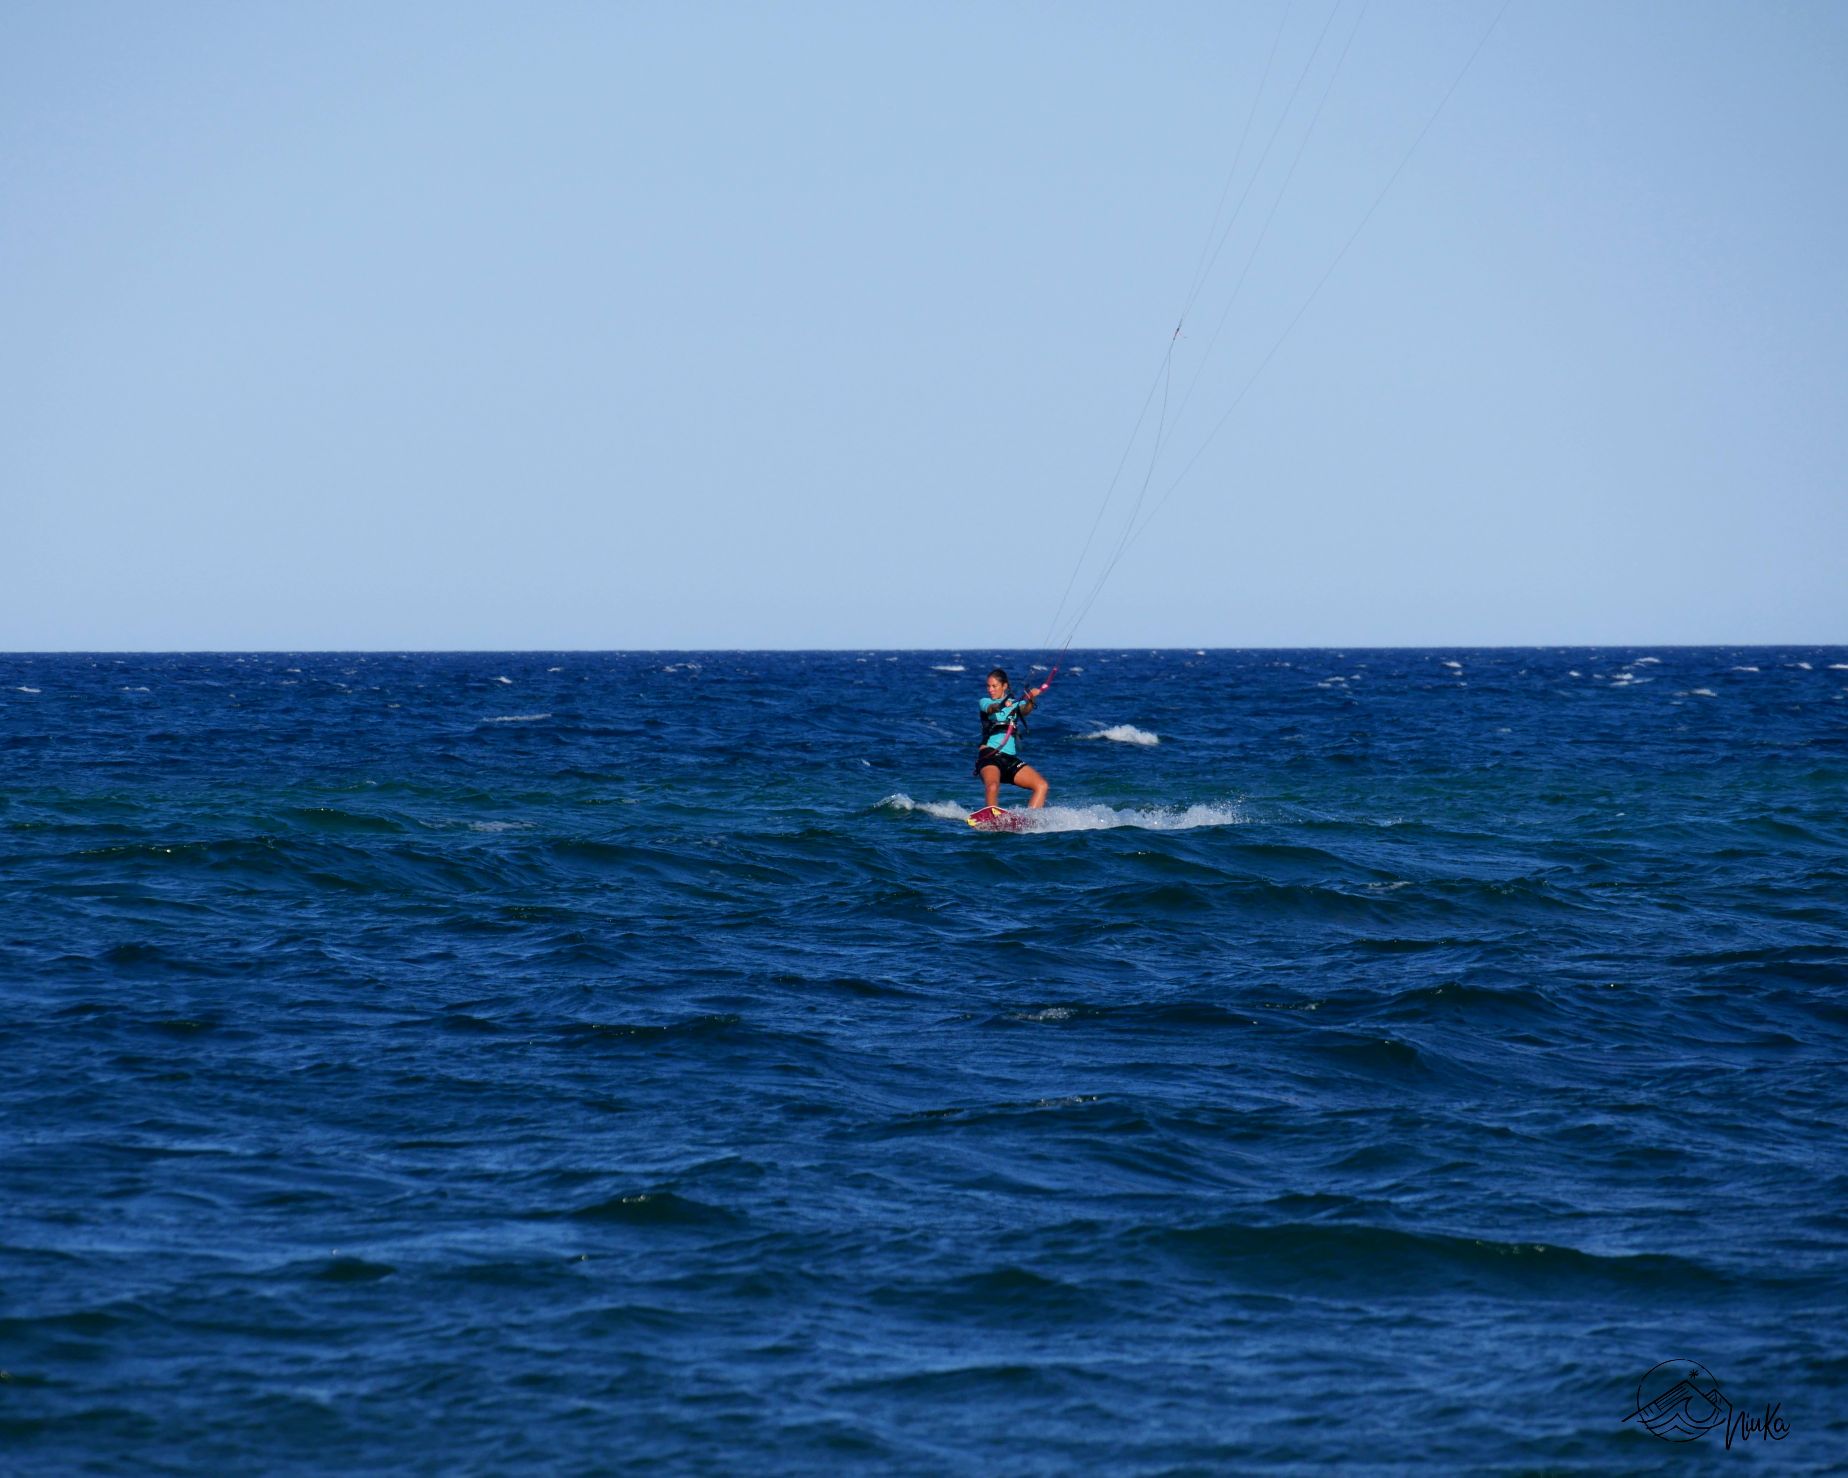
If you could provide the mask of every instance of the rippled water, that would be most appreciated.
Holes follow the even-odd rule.
[[[587,1470],[645,1459],[716,1470],[1188,1471],[1319,1464],[1597,1472],[1752,1461],[1822,1472],[1848,1448],[1848,1174],[1842,1134],[1848,1009],[1848,649],[1074,653],[1022,747],[1053,783],[1053,807],[1024,835],[973,833],[975,704],[994,653],[0,656],[0,1451],[27,1470]],[[1788,1437],[1672,1446],[1623,1421],[1651,1365],[1698,1359],[1739,1408],[1778,1404]]]

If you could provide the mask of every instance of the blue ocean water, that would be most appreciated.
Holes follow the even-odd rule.
[[[1757,1462],[1820,1473],[1847,1453],[1848,649],[1073,653],[1021,746],[1054,786],[1037,830],[987,837],[967,828],[981,678],[997,658],[1029,680],[1032,655],[990,652],[0,656],[0,1464],[14,1471],[601,1471],[647,1460],[699,1471],[1207,1471],[1296,1466],[1590,1473]],[[1670,1443],[1627,1421],[1651,1366],[1698,1360],[1740,1412],[1773,1407],[1787,1434]]]

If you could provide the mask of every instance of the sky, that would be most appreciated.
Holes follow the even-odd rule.
[[[1786,643],[1848,640],[1848,5],[1667,0],[1255,0],[1237,3],[635,4],[0,2],[0,650],[1038,647]]]

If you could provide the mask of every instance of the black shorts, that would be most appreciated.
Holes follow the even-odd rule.
[[[1023,766],[1023,762],[1017,757],[986,748],[981,748],[978,752],[974,773],[977,779],[983,778],[982,772],[985,767],[994,766],[999,769],[1001,783],[1013,783],[1016,775]]]

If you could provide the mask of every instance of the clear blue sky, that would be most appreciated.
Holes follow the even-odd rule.
[[[1516,0],[1379,209],[1215,439],[1206,436],[1313,289],[1494,17],[1496,0],[1254,0],[1254,4],[159,4],[5,0],[0,17],[0,649],[1034,646],[1044,636],[1186,295],[1272,45],[1282,35],[1232,196],[1256,181],[1176,350],[1173,401],[1199,376],[1149,485],[1162,510],[1128,551],[1078,635],[1080,646],[1848,641],[1848,5]]]

